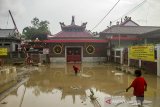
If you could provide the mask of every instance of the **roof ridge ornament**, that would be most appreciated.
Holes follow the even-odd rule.
[[[72,18],[71,25],[75,25],[75,19],[74,21],[75,17],[76,16],[72,16]]]

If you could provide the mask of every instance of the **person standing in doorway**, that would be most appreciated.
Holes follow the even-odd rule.
[[[75,73],[76,77],[78,75],[76,74],[80,71],[78,67],[74,65],[73,64],[73,69]]]
[[[147,83],[143,77],[141,77],[142,73],[141,74],[141,70],[135,70],[135,74],[136,78],[134,79],[132,83],[126,90],[127,93],[128,91],[132,86],[134,88],[133,95],[136,96],[137,103],[141,105],[138,106],[141,107],[143,105],[144,97],[144,91],[147,91]]]

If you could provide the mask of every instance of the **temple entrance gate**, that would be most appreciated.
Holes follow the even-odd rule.
[[[66,58],[67,62],[81,62],[81,47],[67,47],[66,50]]]

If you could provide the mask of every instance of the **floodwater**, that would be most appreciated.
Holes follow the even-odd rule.
[[[60,63],[58,64],[53,64],[37,67],[31,74],[29,79],[26,83],[22,85],[16,90],[11,93],[5,98],[0,102],[0,107],[137,107],[132,94],[133,89],[130,89],[128,93],[124,92],[124,91],[135,77],[133,75],[124,73],[115,69],[115,66],[111,64],[103,64],[91,63],[75,64],[80,68],[81,72],[76,76],[72,68],[73,64]],[[160,103],[160,78],[154,75],[144,74],[144,76],[148,84],[148,89],[145,93],[145,98],[144,107],[159,107]],[[91,93],[93,91],[95,100],[91,100]],[[110,104],[109,99],[112,98],[112,102],[115,104]]]

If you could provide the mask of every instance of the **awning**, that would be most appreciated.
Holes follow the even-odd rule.
[[[89,43],[87,42],[92,43],[107,43],[108,41],[109,40],[105,40],[91,39],[81,39],[77,40],[76,38],[76,40],[70,39],[59,39],[57,40],[45,40],[42,42],[47,43],[87,43],[85,42]]]

